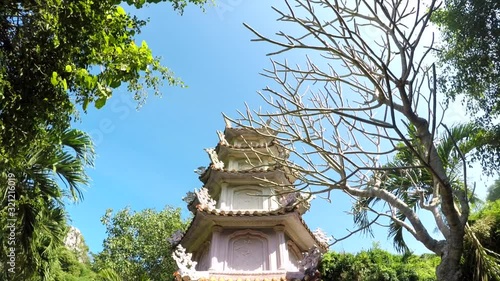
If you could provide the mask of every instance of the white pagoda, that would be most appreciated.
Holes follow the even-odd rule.
[[[322,252],[326,251],[326,241],[321,232],[313,233],[307,226],[301,216],[309,209],[309,201],[300,193],[293,189],[294,177],[274,161],[275,157],[288,158],[288,153],[276,140],[275,135],[244,128],[232,128],[227,121],[224,133],[217,132],[220,140],[215,149],[206,149],[211,161],[209,168],[200,167],[197,172],[201,181],[204,185],[201,190],[189,193],[184,199],[194,217],[187,231],[174,242],[178,246],[174,255],[179,267],[178,280],[301,280],[314,265]]]

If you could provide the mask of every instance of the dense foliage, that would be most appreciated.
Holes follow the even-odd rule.
[[[50,259],[50,274],[48,274],[44,277],[36,276],[37,275],[31,277],[30,281],[36,281],[40,280],[49,281],[120,281],[119,277],[115,272],[108,268],[98,272],[94,271],[90,260],[88,247],[80,233],[78,232],[78,238],[71,243],[57,246],[52,253]]]
[[[74,249],[70,249],[64,246],[60,246],[57,250],[54,256],[54,263],[53,274],[47,279],[57,281],[100,281],[105,279],[100,277],[97,273],[93,271],[89,259],[82,259],[80,254],[76,251]],[[88,251],[84,252],[87,256]]]
[[[500,254],[500,200],[487,202],[478,212],[472,214],[470,218],[470,222],[473,230],[477,233],[478,237],[486,248]]]
[[[461,98],[462,102],[466,104],[471,116],[475,118],[477,123],[490,131],[483,137],[491,139],[490,145],[478,150],[477,158],[481,159],[484,165],[492,168],[484,169],[488,174],[498,170],[500,161],[500,127],[497,122],[492,122],[500,113],[500,2],[488,0],[446,0],[443,8],[434,14],[433,20],[438,26],[441,32],[442,44],[437,53],[443,69],[440,74],[440,84],[444,93],[451,99]]]
[[[443,8],[435,13],[433,19],[441,31],[442,43],[437,52],[442,69],[440,81],[441,89],[449,99],[454,100],[460,98],[477,125],[483,129],[483,134],[479,137],[486,141],[486,145],[477,148],[473,158],[482,162],[483,170],[486,174],[498,173],[500,166],[500,125],[497,120],[500,112],[500,2],[487,0],[445,0]],[[471,215],[469,221],[470,229],[465,238],[465,247],[471,249],[464,252],[462,273],[464,280],[500,280],[500,267],[499,242],[498,238],[500,215],[496,201],[500,196],[499,180],[488,189],[487,204]]]
[[[335,281],[427,281],[436,280],[435,273],[435,268],[439,263],[439,257],[425,254],[420,256],[410,254],[402,255],[395,255],[375,247],[372,249],[355,254],[330,252],[324,255],[319,268],[321,274],[322,280]]]
[[[154,56],[145,42],[136,42],[136,36],[146,22],[125,11],[121,4],[128,5],[130,10],[142,8],[146,4],[164,2],[170,3],[180,14],[188,3],[202,5],[207,0],[102,0],[98,1],[82,0],[12,0],[0,2],[0,181],[1,203],[0,224],[6,226],[0,234],[0,246],[4,255],[0,256],[1,280],[52,280],[60,262],[57,257],[66,227],[63,201],[68,198],[72,200],[81,199],[80,187],[89,183],[84,169],[92,165],[93,149],[91,141],[85,133],[70,129],[70,122],[76,118],[79,107],[85,111],[90,104],[101,109],[117,87],[126,86],[140,106],[150,89],[157,95],[163,82],[173,85],[182,85],[181,81],[173,76],[172,72],[160,63],[160,58]],[[110,271],[102,271],[111,276]]]
[[[490,121],[493,116],[500,114],[500,2],[488,0],[446,0],[444,9],[436,13],[434,20],[440,28],[443,44],[442,48],[439,53],[441,61],[445,64],[446,71],[442,77],[446,91],[452,98],[461,95],[470,108],[479,113],[484,110],[482,117],[485,122]]]
[[[463,265],[463,281],[474,280],[500,280],[500,248],[500,200],[494,196],[498,188],[498,180],[488,189],[487,202],[476,211],[471,214],[469,221],[473,235],[466,235],[465,244],[469,251],[464,252]],[[481,268],[480,264],[488,264],[489,266]]]
[[[112,210],[108,210],[101,220],[106,227],[108,236],[103,243],[103,251],[94,256],[94,266],[97,272],[107,268],[117,271],[122,281],[148,280],[154,281],[165,280],[171,280],[173,273],[177,270],[177,266],[171,256],[172,251],[171,246],[167,239],[177,230],[184,230],[187,225],[187,223],[181,219],[180,209],[175,209],[167,207],[158,212],[154,210],[150,209],[143,210],[139,212],[132,212],[127,208],[119,211],[113,215]]]
[[[496,272],[499,268],[495,265],[499,260],[495,253],[499,250],[495,244],[498,239],[496,234],[500,229],[495,222],[494,210],[490,210],[493,203],[489,202],[483,206],[482,201],[475,197],[471,190],[464,185],[464,165],[467,166],[462,157],[468,158],[471,152],[485,145],[490,140],[482,137],[485,130],[473,124],[459,124],[447,130],[437,146],[438,154],[448,174],[454,188],[459,192],[468,192],[468,202],[477,209],[469,218],[469,226],[467,230],[467,234],[464,239],[465,248],[470,250],[464,252],[461,264],[463,275],[461,280],[485,280],[481,278],[492,280],[500,276],[500,272]],[[398,188],[415,186],[420,189],[422,193],[409,193],[405,195],[406,202],[414,208],[426,208],[417,204],[420,196],[428,197],[433,192],[432,185],[432,177],[425,168],[410,170],[395,170],[388,173],[389,177],[385,184],[391,192],[400,192]],[[392,161],[387,164],[388,167],[415,166],[418,161],[402,143],[401,148]],[[389,227],[389,238],[393,239],[395,248],[400,251],[408,251],[409,249],[405,242],[403,234],[404,229],[397,224],[390,222]],[[492,185],[489,189],[487,198],[495,198],[497,191],[496,185]],[[363,203],[373,205],[378,201],[368,197]],[[403,221],[407,219],[402,213],[397,212],[397,216]],[[414,140],[415,131],[410,129],[410,139]],[[419,145],[414,144],[417,150]]]
[[[500,199],[500,179],[498,179],[494,181],[494,182],[489,188],[488,186],[488,191],[486,199],[488,201],[495,201]]]
[[[23,150],[19,152],[17,157],[8,162],[0,162],[0,179],[4,184],[0,186],[1,197],[0,224],[6,226],[0,234],[0,245],[2,252],[12,254],[12,256],[0,255],[0,262],[8,269],[1,272],[4,278],[10,280],[29,280],[33,277],[45,278],[49,276],[51,272],[54,251],[62,244],[66,230],[66,216],[63,203],[65,198],[77,199],[81,196],[80,187],[88,183],[88,178],[85,172],[85,168],[93,164],[94,151],[89,136],[79,130],[65,130],[61,136],[48,134],[45,142],[41,142],[30,145],[30,150]]]
[[[147,89],[152,89],[156,94],[164,81],[172,85],[182,84],[168,68],[160,64],[160,59],[153,56],[152,52],[145,42],[135,42],[135,38],[146,22],[128,13],[119,5],[123,3],[139,9],[148,3],[169,2],[181,13],[188,2],[200,5],[206,0],[143,0],[139,1],[103,0],[98,1],[78,0],[17,0],[13,1],[2,1],[0,5],[0,161],[6,161],[30,143],[44,138],[47,128],[58,133],[68,128],[70,120],[75,117],[76,105],[82,106],[84,111],[90,103],[100,109],[122,83],[126,83],[129,91],[133,93],[139,102],[144,99]]]

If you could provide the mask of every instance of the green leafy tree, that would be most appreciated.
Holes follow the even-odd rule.
[[[52,258],[53,260],[53,268],[49,277],[47,280],[62,281],[100,281],[98,274],[93,271],[89,258],[88,246],[86,244],[81,233],[73,231],[74,230],[66,225],[67,230],[66,239],[70,235],[75,237],[79,244],[71,244],[66,241],[55,250]]]
[[[89,259],[89,253],[88,248],[82,236],[78,236],[81,239],[77,245],[71,244],[61,243],[50,252],[50,259],[47,264],[51,267],[48,270],[49,274],[46,274],[43,278],[39,276],[33,276],[30,281],[46,280],[55,281],[120,281],[120,279],[116,273],[110,269],[104,269],[99,272],[95,272]],[[69,228],[66,224],[65,226],[66,232],[66,238],[70,235]],[[74,231],[72,234],[75,235]]]
[[[91,103],[98,108],[103,107],[115,89],[124,84],[141,104],[150,88],[156,95],[164,81],[171,85],[183,85],[166,66],[161,65],[159,57],[154,57],[151,50],[145,42],[140,43],[135,41],[137,35],[146,22],[125,11],[121,4],[127,4],[138,9],[149,3],[169,2],[180,14],[188,3],[202,5],[207,0],[102,0],[98,1],[76,0],[17,0],[13,1],[2,1],[0,5],[0,161],[5,161],[11,158],[26,145],[45,138],[45,130],[50,129],[60,133],[69,127],[70,120],[75,118],[76,104],[86,110]]]
[[[467,247],[473,249],[464,253],[463,268],[464,276],[463,280],[484,280],[491,276],[496,276],[496,280],[500,280],[500,266],[498,266],[500,258],[500,199],[500,180],[497,179],[488,189],[488,191],[485,204],[480,206],[480,208],[471,215],[469,221],[473,235],[469,235],[465,241]],[[479,266],[482,264],[492,264],[493,266],[486,268]]]
[[[372,249],[355,254],[347,253],[343,253],[329,252],[323,256],[319,266],[321,274],[322,280],[337,281],[432,281],[437,280],[433,272],[439,261],[439,257],[428,254],[417,256],[412,254],[398,255],[392,254],[375,246]]]
[[[111,210],[107,210],[106,214],[102,217],[101,221],[106,227],[108,236],[103,243],[103,250],[94,256],[94,266],[98,272],[107,268],[114,270],[120,277],[123,281],[148,280],[155,281],[166,280],[170,280],[177,269],[175,262],[171,256],[172,249],[170,244],[167,239],[177,230],[184,230],[188,224],[181,219],[181,214],[180,209],[175,209],[167,207],[158,212],[154,210],[150,209],[143,210],[139,212],[132,212],[127,208],[113,214]]]
[[[463,99],[471,109],[478,113],[482,111],[482,120],[487,122],[500,113],[500,2],[488,0],[446,0],[443,8],[435,14],[433,20],[440,28],[443,44],[438,53],[446,71],[442,77],[442,84],[445,88],[445,92],[453,98],[463,94]]]
[[[478,150],[476,157],[482,160],[483,164],[489,167],[485,172],[492,173],[500,169],[500,127],[497,122],[492,122],[500,113],[500,2],[488,0],[446,0],[444,7],[434,14],[433,19],[441,31],[442,43],[437,52],[442,68],[442,74],[439,80],[443,92],[451,99],[460,98],[466,104],[471,116],[475,117],[476,122],[491,132],[483,137],[491,138],[491,144]]]
[[[77,253],[63,246],[58,248],[57,253],[55,257],[57,260],[53,275],[52,276],[53,280],[58,281],[83,281],[98,280],[98,275],[93,270],[89,262],[79,261]]]
[[[472,190],[466,190],[464,184],[466,176],[465,171],[466,165],[465,161],[474,150],[486,144],[489,140],[483,137],[484,130],[473,124],[463,124],[450,128],[441,138],[437,146],[438,153],[448,174],[448,176],[457,192],[468,193],[467,197],[470,204],[479,206],[480,200],[472,194]],[[464,252],[464,257],[462,261],[462,280],[500,280],[500,268],[496,265],[500,262],[499,255],[495,253],[497,247],[492,247],[491,241],[485,238],[484,233],[491,233],[491,225],[488,220],[477,220],[478,214],[469,218],[469,223],[472,227],[466,226],[466,234],[464,242],[469,251]],[[414,187],[422,191],[418,193],[410,193],[404,194],[405,202],[414,209],[429,209],[432,204],[426,205],[419,204],[420,197],[429,198],[434,191],[432,187],[432,176],[427,169],[416,169],[400,170],[396,169],[387,173],[388,178],[384,183],[387,189],[396,194]],[[402,143],[393,161],[388,163],[387,167],[415,166],[419,161],[414,156]],[[403,237],[404,228],[395,222],[390,222],[389,235],[393,240],[395,248],[400,251],[410,251]],[[366,198],[354,210],[363,210],[363,212],[358,212],[356,218],[358,223],[365,223],[367,209],[372,208],[379,201],[375,198]],[[405,215],[396,210],[396,216],[403,222],[407,220]],[[416,139],[415,131],[411,129],[409,139]],[[485,225],[489,225],[490,229],[479,229]],[[438,219],[438,228],[444,227]]]
[[[491,212],[485,211],[486,207],[479,204],[480,210],[472,215],[469,220],[469,225],[466,229],[465,246],[469,251],[464,252],[464,257],[462,261],[462,280],[498,280],[500,276],[500,267],[496,264],[500,261],[497,248],[490,238],[496,239],[495,233],[496,227],[492,220]],[[437,147],[439,155],[457,192],[464,192],[464,181],[463,162],[471,152],[485,144],[488,140],[482,137],[483,130],[472,124],[462,124],[452,128],[441,138]],[[407,204],[416,209],[423,207],[418,203],[420,196],[429,197],[434,192],[432,188],[432,177],[426,169],[412,169],[410,170],[395,170],[388,173],[388,178],[385,182],[386,188],[391,191],[397,193],[401,191],[401,186],[405,186],[405,190],[416,185],[423,193],[413,193],[405,194]],[[394,160],[386,165],[389,167],[412,166],[419,162],[405,146],[401,143],[401,149],[396,155]],[[389,236],[393,239],[395,248],[401,251],[410,251],[404,240],[402,226],[390,221]],[[366,211],[368,206],[373,208],[378,199],[368,198],[354,209]],[[469,192],[468,197],[472,205],[476,205],[480,200]],[[396,214],[400,220],[407,221],[405,215],[398,212]],[[366,215],[358,213],[357,222],[362,222]],[[410,130],[410,139],[415,139],[414,130]],[[484,213],[491,215],[484,217]]]
[[[500,199],[500,179],[498,179],[494,181],[494,182],[488,189],[488,191],[486,199],[488,201],[495,201]]]
[[[50,273],[52,258],[51,252],[61,244],[66,232],[66,215],[64,211],[63,201],[66,197],[75,200],[81,198],[81,186],[88,184],[88,178],[84,169],[93,165],[94,153],[92,143],[89,136],[79,130],[66,130],[62,135],[49,138],[43,143],[35,143],[30,146],[30,150],[19,153],[18,157],[8,162],[0,162],[0,177],[2,181],[10,184],[1,186],[1,210],[0,217],[2,226],[13,225],[12,229],[3,229],[0,235],[0,245],[4,253],[8,253],[12,247],[16,249],[16,267],[13,272],[3,271],[3,276],[8,280],[15,276],[14,280],[29,280],[33,276],[37,276],[43,279]],[[4,266],[9,258],[2,254],[0,258]],[[48,137],[52,136],[49,132]]]
[[[206,0],[108,0],[98,1],[76,0],[15,0],[0,2],[0,179],[4,182],[15,182],[12,186],[2,185],[0,224],[7,225],[7,219],[14,219],[16,243],[16,271],[10,275],[2,269],[3,279],[32,280],[49,278],[54,259],[51,252],[56,250],[62,237],[65,216],[62,201],[66,196],[74,200],[82,198],[79,186],[89,183],[84,168],[92,165],[93,151],[89,138],[81,132],[70,129],[70,121],[76,118],[79,106],[85,111],[90,104],[101,109],[117,88],[124,85],[141,105],[150,89],[157,95],[163,82],[173,85],[184,85],[167,67],[163,66],[145,42],[136,42],[136,36],[146,22],[127,12],[120,5],[129,5],[131,9],[139,9],[148,4],[163,2],[171,3],[174,9],[182,13],[188,3],[202,5]],[[11,247],[8,239],[9,231],[4,229],[0,235],[0,242],[3,252],[7,253]],[[9,205],[14,203],[17,211],[12,213]],[[7,258],[3,254],[0,259],[3,267]],[[112,276],[110,272],[102,273]]]

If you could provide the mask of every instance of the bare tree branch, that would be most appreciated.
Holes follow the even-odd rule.
[[[379,218],[388,218],[398,231],[404,229],[430,250],[441,256],[442,262],[437,271],[438,277],[444,280],[457,280],[465,230],[469,210],[466,190],[464,196],[454,187],[446,166],[439,154],[436,145],[442,125],[437,113],[438,105],[435,68],[428,58],[434,43],[434,35],[427,30],[433,12],[439,8],[438,1],[432,0],[425,7],[422,0],[352,0],[285,0],[283,9],[274,8],[281,23],[294,25],[290,31],[280,31],[269,37],[244,24],[256,37],[255,41],[267,42],[279,48],[267,55],[304,54],[304,62],[300,64],[271,60],[271,67],[262,73],[275,84],[265,88],[259,94],[266,104],[265,111],[253,111],[248,108],[236,119],[231,119],[236,125],[256,130],[263,134],[272,133],[293,162],[284,157],[275,156],[275,162],[297,176],[296,188],[311,194],[324,194],[328,200],[332,191],[338,190],[348,194],[364,207],[361,212],[368,211],[376,215],[372,221],[360,212],[359,228],[336,240],[340,241],[378,224]],[[419,210],[430,211],[442,236],[433,236],[419,217]],[[417,179],[424,174],[430,178],[422,186]],[[380,211],[367,206],[382,201]],[[405,156],[413,162],[390,161]],[[263,184],[280,185],[267,179],[261,179]],[[401,184],[396,180],[390,181],[390,177],[397,177]],[[465,164],[465,157],[461,154],[461,160]]]

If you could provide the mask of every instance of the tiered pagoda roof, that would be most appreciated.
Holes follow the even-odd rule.
[[[178,242],[183,250],[193,254],[196,268],[189,269],[191,273],[204,272],[206,280],[289,280],[305,275],[300,270],[306,266],[301,260],[305,258],[304,254],[314,248],[324,253],[327,246],[317,235],[308,228],[302,217],[309,207],[309,201],[300,193],[294,190],[293,182],[297,179],[281,164],[289,158],[285,148],[276,141],[276,134],[262,129],[232,128],[226,126],[224,133],[218,132],[219,142],[214,149],[206,149],[211,161],[208,167],[199,169],[199,179],[204,184],[201,190],[189,193],[185,200],[194,217],[186,232]]]

